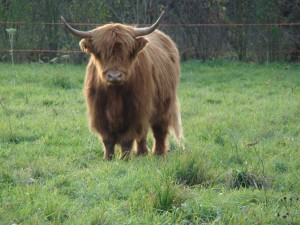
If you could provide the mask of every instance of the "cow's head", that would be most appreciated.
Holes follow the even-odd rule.
[[[158,27],[160,20],[164,12],[162,12],[159,18],[152,26],[144,28],[136,28],[121,24],[108,24],[89,31],[80,31],[73,28],[67,23],[63,17],[61,17],[62,20],[66,25],[69,31],[76,36],[83,38],[80,42],[80,46],[83,51],[91,54],[95,63],[100,72],[101,79],[111,84],[121,84],[129,78],[133,63],[139,53],[146,45],[147,41],[143,36],[150,34]]]

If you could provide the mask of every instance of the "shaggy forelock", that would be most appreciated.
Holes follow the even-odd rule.
[[[108,24],[104,26],[99,28],[100,29],[95,30],[93,37],[94,41],[93,42],[94,47],[98,53],[103,54],[104,57],[107,58],[111,57],[116,51],[118,55],[122,57],[126,57],[125,53],[126,54],[130,53],[134,50],[134,46],[135,42],[134,37],[133,28],[131,27],[119,24]]]

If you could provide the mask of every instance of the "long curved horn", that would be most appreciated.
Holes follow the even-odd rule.
[[[153,25],[149,27],[143,28],[136,28],[135,31],[135,35],[136,37],[143,36],[147,35],[153,32],[158,26],[160,22],[160,20],[164,14],[164,10],[160,15],[156,22]]]
[[[89,31],[80,31],[73,28],[68,24],[62,16],[61,17],[62,22],[66,25],[69,31],[76,36],[80,37],[81,38],[91,38],[92,36],[91,32]]]

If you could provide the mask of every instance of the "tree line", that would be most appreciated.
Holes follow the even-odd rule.
[[[0,0],[0,61],[10,61],[8,49],[10,48],[8,35],[5,29],[12,28],[17,29],[14,40],[14,48],[24,50],[77,50],[79,40],[69,34],[60,22],[60,15],[64,16],[68,22],[102,24],[113,22],[132,24],[150,24],[156,20],[162,10],[166,11],[160,29],[172,37],[178,46],[182,60],[195,59],[207,60],[216,59],[224,59],[261,62],[272,61],[299,61],[300,49],[300,0],[185,0],[179,1],[169,0],[32,0]],[[44,52],[16,52],[15,57],[17,62],[33,62],[40,61],[47,62],[66,53]],[[77,63],[84,61],[86,57],[83,53],[68,53],[68,60]],[[95,28],[95,26],[84,26],[74,25],[77,29],[86,30]],[[291,25],[291,23],[298,23],[298,25]]]

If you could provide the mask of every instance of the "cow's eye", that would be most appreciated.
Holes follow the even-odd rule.
[[[135,58],[136,54],[136,53],[137,52],[134,51],[130,52],[130,58],[133,59]]]
[[[96,57],[100,59],[101,57],[101,53],[99,51],[97,54],[96,52]]]

